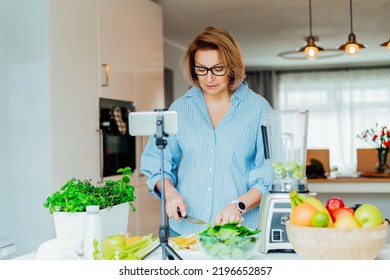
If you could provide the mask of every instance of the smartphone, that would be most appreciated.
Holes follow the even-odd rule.
[[[130,135],[134,136],[138,136],[155,135],[157,132],[157,117],[159,114],[163,116],[163,132],[166,134],[176,134],[178,129],[177,112],[173,111],[153,111],[149,112],[129,112],[129,131]]]

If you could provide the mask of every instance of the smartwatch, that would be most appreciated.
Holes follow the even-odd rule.
[[[229,202],[235,204],[237,208],[241,213],[242,214],[246,212],[247,208],[246,204],[242,201],[236,200],[232,200],[234,201]]]

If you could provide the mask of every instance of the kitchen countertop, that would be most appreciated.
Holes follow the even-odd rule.
[[[342,177],[338,178],[314,179],[308,179],[308,186],[311,191],[319,193],[390,193],[390,178],[379,178],[357,177]]]
[[[255,254],[249,259],[254,260],[302,260],[297,254],[293,253],[277,253],[271,252],[267,254],[259,253],[259,252]],[[200,250],[176,250],[176,253],[184,260],[212,260],[212,258],[207,256]],[[390,260],[390,244],[387,244],[383,250],[379,254],[376,260]],[[156,249],[156,251],[144,260],[162,260],[162,247]],[[14,258],[11,260],[36,260],[36,251],[31,253]]]

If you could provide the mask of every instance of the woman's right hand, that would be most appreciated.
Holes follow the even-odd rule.
[[[181,221],[182,217],[186,217],[186,210],[187,206],[185,201],[184,199],[176,189],[177,188],[172,188],[168,190],[167,190],[165,194],[166,204],[166,210],[168,217],[173,218],[178,221]],[[180,217],[178,211],[182,212]]]

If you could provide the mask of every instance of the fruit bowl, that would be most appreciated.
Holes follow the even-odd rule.
[[[207,254],[210,257],[214,259],[225,260],[234,260],[247,259],[251,257],[258,249],[262,235],[261,232],[253,235],[243,236],[234,236],[226,238],[222,237],[210,236],[204,236],[197,234],[197,241],[201,250]]]
[[[385,220],[381,225],[373,227],[341,229],[343,228],[329,228],[309,227],[293,225],[288,221],[286,225],[288,239],[296,253],[303,259],[322,260],[371,260],[376,258],[385,245],[387,240],[389,229],[389,223]]]

